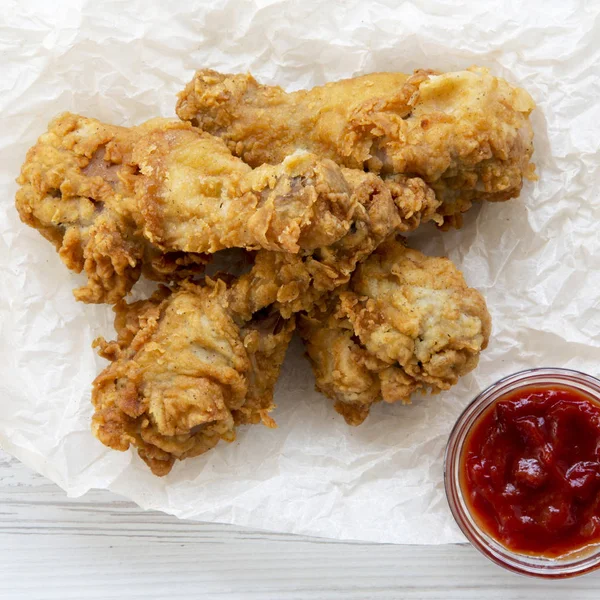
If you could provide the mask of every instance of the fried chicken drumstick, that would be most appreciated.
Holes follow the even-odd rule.
[[[246,322],[230,308],[230,295],[237,292],[237,304],[243,303],[243,297],[235,290],[236,282],[228,286],[224,281],[207,279],[203,286],[184,282],[176,292],[162,286],[150,299],[129,304],[122,301],[115,306],[117,341],[107,342],[101,338],[95,342],[101,355],[113,362],[94,380],[92,399],[94,405],[93,430],[100,441],[114,449],[124,451],[133,445],[154,474],[162,476],[170,471],[175,461],[199,455],[214,447],[220,440],[233,441],[237,425],[263,423],[271,427],[275,426],[268,413],[273,407],[273,389],[294,328],[294,321],[282,319],[278,313],[265,309]]]
[[[309,155],[291,157],[282,164],[253,170],[229,152],[223,142],[176,120],[156,119],[130,129],[106,125],[92,119],[66,114],[55,119],[35,147],[30,150],[18,181],[21,185],[16,202],[22,220],[36,228],[56,245],[64,262],[73,270],[87,272],[88,284],[75,292],[78,299],[90,302],[115,302],[127,294],[143,270],[149,278],[168,281],[174,275],[189,276],[189,265],[205,264],[205,255],[227,247],[260,248],[287,251],[329,243],[348,230],[351,214],[348,187],[337,166],[330,161],[320,161]]]
[[[68,268],[87,274],[88,284],[74,292],[77,298],[86,302],[116,302],[127,294],[142,272],[149,278],[166,282],[199,273],[209,258],[205,254],[232,247],[309,254],[338,242],[362,223],[370,195],[382,194],[398,204],[398,215],[392,216],[391,224],[406,231],[408,220],[416,226],[423,219],[435,218],[436,201],[431,193],[427,204],[414,210],[406,191],[415,185],[403,177],[384,183],[377,177],[361,171],[339,168],[333,161],[298,152],[274,166],[266,164],[253,170],[240,159],[233,157],[222,141],[177,120],[156,119],[130,129],[100,123],[95,120],[66,113],[51,122],[49,130],[29,152],[21,173],[16,202],[22,221],[37,229],[55,245]]]
[[[249,75],[224,75],[211,70],[200,70],[180,94],[176,110],[179,117],[224,140],[232,152],[254,167],[265,163],[276,164],[298,148],[331,159],[344,166],[384,174],[403,174],[422,177],[435,191],[442,203],[439,211],[447,225],[460,226],[462,213],[476,200],[502,201],[518,196],[524,179],[534,179],[534,166],[530,161],[533,150],[533,133],[528,117],[535,105],[527,92],[489,74],[486,69],[473,67],[468,70],[441,74],[431,71],[418,70],[411,76],[399,73],[376,73],[332,83],[306,91],[287,93],[278,87],[261,85]]]
[[[410,395],[417,390],[439,391],[449,389],[462,376],[476,367],[480,352],[488,345],[491,323],[484,299],[477,291],[467,286],[461,274],[448,259],[429,257],[406,247],[401,239],[389,239],[358,267],[345,290],[337,292],[330,297],[327,308],[299,318],[299,329],[312,364],[319,390],[335,401],[335,408],[351,426],[363,423],[373,402],[409,402]]]

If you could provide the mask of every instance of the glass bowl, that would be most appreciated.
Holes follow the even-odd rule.
[[[600,544],[594,544],[562,556],[553,558],[518,553],[505,547],[482,529],[471,514],[469,506],[464,497],[461,482],[461,457],[464,443],[471,429],[481,415],[492,405],[508,393],[518,389],[533,386],[556,385],[577,390],[600,405],[600,380],[586,374],[571,370],[555,368],[541,368],[522,371],[504,378],[489,387],[474,399],[458,419],[450,435],[444,459],[444,475],[446,494],[453,515],[461,530],[474,547],[495,563],[511,571],[524,575],[545,578],[563,578],[581,575],[600,568]]]

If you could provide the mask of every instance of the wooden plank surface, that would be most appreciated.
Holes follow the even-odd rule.
[[[109,492],[94,491],[79,499],[68,499],[61,489],[0,451],[0,599],[145,599],[181,597],[256,600],[334,599],[355,600],[380,599],[467,599],[498,598],[561,600],[597,598],[600,588],[600,574],[562,582],[542,582],[515,576],[494,566],[468,546],[403,546],[351,543],[248,530],[232,526],[182,521],[158,512],[146,512]]]

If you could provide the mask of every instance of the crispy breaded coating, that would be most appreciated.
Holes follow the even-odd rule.
[[[317,388],[335,401],[335,408],[351,426],[362,423],[374,402],[410,402],[410,395],[417,390],[439,391],[449,389],[460,377],[476,367],[480,353],[487,345],[492,323],[484,300],[479,292],[467,286],[460,271],[446,258],[429,257],[408,248],[399,239],[390,239],[382,244],[365,262],[358,266],[346,289],[333,295],[325,309],[300,317],[299,326],[317,381]]]
[[[269,427],[276,427],[275,422],[269,415],[275,406],[273,402],[273,390],[295,326],[295,321],[291,319],[285,319],[276,311],[269,309],[263,309],[262,313],[255,313],[250,321],[239,330],[251,364],[247,377],[248,387],[244,404],[239,408],[232,411],[236,425],[262,423]]]
[[[232,297],[232,303],[240,314],[245,314],[247,318],[260,307],[271,305],[287,318],[298,311],[310,311],[327,303],[328,294],[348,282],[357,265],[364,260],[390,235],[414,230],[421,222],[431,219],[439,203],[432,191],[421,179],[397,177],[397,181],[385,183],[378,177],[372,174],[353,171],[348,178],[354,189],[353,196],[357,201],[352,227],[348,233],[333,244],[319,248],[314,251],[295,254],[261,251],[257,253],[252,271],[240,280]],[[241,301],[236,300],[239,293]]]
[[[411,76],[399,73],[376,73],[331,83],[308,90],[287,93],[278,87],[261,85],[249,75],[225,75],[206,69],[198,71],[179,96],[177,111],[179,117],[226,141],[231,151],[252,166],[268,163],[275,164],[298,148],[332,159],[341,165],[387,175],[402,174],[421,177],[434,188],[441,202],[439,213],[446,225],[460,226],[462,213],[476,200],[502,201],[518,196],[524,179],[534,179],[534,166],[530,161],[533,151],[533,132],[528,118],[535,105],[527,92],[491,75],[487,69],[474,67],[467,70],[440,74],[433,71],[418,70]]]
[[[92,399],[94,406],[93,431],[101,442],[114,449],[124,451],[132,445],[156,475],[167,475],[175,461],[199,455],[214,447],[221,440],[234,441],[236,425],[262,422],[271,427],[276,426],[268,414],[273,408],[273,389],[294,328],[293,320],[285,320],[268,310],[243,324],[229,308],[229,290],[223,280],[207,280],[204,286],[185,283],[175,293],[163,287],[149,299],[129,304],[122,302],[115,305],[117,340],[110,343],[101,338],[94,342],[101,355],[113,362],[94,380]]]
[[[134,186],[144,237],[163,250],[212,253],[227,248],[264,249],[296,253],[301,250],[309,250],[334,242],[346,233],[350,227],[355,203],[351,200],[351,190],[341,171],[333,161],[320,159],[313,155],[300,152],[284,158],[279,165],[265,165],[253,170],[240,159],[233,157],[222,141],[190,127],[175,129],[172,121],[167,134],[161,129],[150,132],[136,143],[133,150],[132,162],[140,172]]]

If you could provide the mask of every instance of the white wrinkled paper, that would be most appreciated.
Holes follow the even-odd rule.
[[[529,367],[562,366],[600,374],[600,78],[600,5],[584,1],[493,2],[409,1],[405,2],[218,0],[201,4],[130,0],[125,2],[23,0],[6,3],[0,14],[0,175],[3,192],[0,217],[0,350],[0,445],[76,497],[93,487],[114,490],[146,508],[158,509],[185,518],[224,522],[278,531],[386,542],[438,544],[463,540],[447,508],[442,481],[442,459],[447,436],[458,414],[480,390],[507,374]],[[313,379],[299,343],[293,343],[276,393],[278,430],[258,426],[242,429],[233,445],[224,443],[203,456],[177,464],[168,478],[156,478],[133,452],[121,453],[104,448],[90,433],[90,383],[106,362],[95,357],[90,345],[97,335],[113,336],[111,307],[77,304],[70,292],[82,279],[68,272],[49,243],[36,232],[20,223],[13,205],[16,177],[25,154],[55,114],[68,110],[117,124],[132,125],[158,115],[174,116],[175,95],[201,66],[229,72],[250,71],[262,82],[279,84],[290,90],[378,70],[461,69],[476,63],[526,88],[538,104],[533,116],[539,182],[525,185],[520,199],[472,210],[461,231],[442,234],[430,228],[419,231],[415,245],[430,253],[448,254],[486,298],[493,317],[493,338],[476,371],[444,395],[416,398],[412,407],[378,405],[360,428],[349,428],[325,398],[313,391]]]

